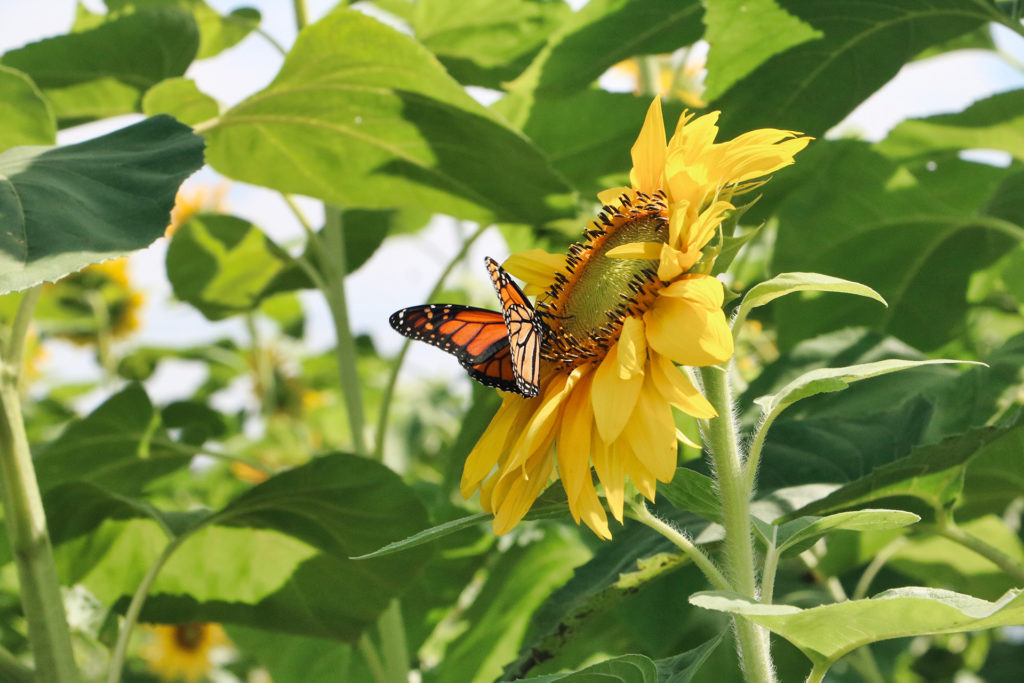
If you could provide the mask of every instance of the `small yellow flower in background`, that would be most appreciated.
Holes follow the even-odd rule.
[[[196,214],[202,212],[225,212],[227,208],[225,197],[229,188],[228,183],[220,182],[212,187],[202,185],[183,188],[178,191],[171,213],[171,220],[165,231],[165,237],[169,239],[185,223]]]
[[[226,648],[230,646],[230,642],[220,624],[200,623],[189,623],[173,625],[154,625],[147,628],[153,638],[142,648],[141,653],[150,671],[165,681],[186,681],[190,683],[199,683],[216,665],[211,656],[217,648]]]
[[[622,522],[627,477],[646,498],[654,500],[656,481],[670,482],[677,466],[677,440],[689,441],[676,429],[671,407],[702,420],[716,416],[714,409],[679,366],[709,366],[727,361],[733,353],[732,335],[722,309],[725,290],[716,278],[692,270],[733,205],[729,200],[762,184],[757,179],[789,164],[810,139],[790,131],[763,129],[717,144],[717,112],[696,118],[684,114],[667,145],[660,100],[654,99],[632,153],[631,186],[601,192],[602,214],[564,256],[536,249],[511,256],[503,267],[527,282],[527,293],[540,293],[535,310],[545,325],[541,374],[542,395],[532,399],[509,393],[466,461],[460,490],[466,499],[479,489],[482,508],[494,514],[495,533],[507,533],[520,521],[552,477],[560,478],[573,516],[603,538],[611,538],[606,513],[590,476],[593,465],[613,517]]]
[[[708,104],[703,100],[706,54],[697,50],[687,49],[674,54],[651,55],[640,58],[636,57],[622,61],[612,67],[612,71],[630,80],[633,84],[633,90],[636,95],[644,94],[645,71],[654,72],[649,76],[653,82],[655,76],[658,83],[652,83],[658,91],[691,107],[704,108]]]
[[[44,305],[38,317],[46,320],[45,324],[51,333],[80,344],[87,344],[96,341],[96,325],[103,324],[112,338],[123,338],[138,329],[140,312],[145,298],[143,293],[132,285],[128,272],[128,259],[123,257],[88,266],[44,287],[46,295],[61,312],[52,311]]]

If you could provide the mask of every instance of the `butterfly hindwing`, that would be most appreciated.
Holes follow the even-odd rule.
[[[504,391],[521,393],[518,387],[518,381],[513,368],[511,353],[508,345],[506,345],[489,358],[478,363],[462,362],[463,366],[473,379],[485,385],[497,388]]]
[[[528,398],[536,396],[539,391],[539,367],[541,344],[543,340],[543,325],[536,315],[533,307],[518,286],[504,270],[493,259],[485,258],[486,264],[503,310],[503,316],[507,329],[511,366],[515,380],[516,391]]]
[[[486,360],[508,344],[508,329],[503,315],[497,312],[473,307],[450,304],[428,304],[402,309],[391,315],[389,322],[396,331],[412,339],[426,342],[456,356],[460,362],[473,364]]]

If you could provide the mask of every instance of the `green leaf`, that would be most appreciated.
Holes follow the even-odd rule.
[[[92,263],[118,257],[145,246],[162,235],[168,223],[176,191],[183,180],[203,164],[203,141],[185,126],[166,116],[158,116],[90,141],[59,148],[17,147],[0,155],[0,292],[16,291],[44,281],[52,281]]]
[[[439,683],[461,683],[467,680],[494,680],[501,672],[501,667],[514,657],[532,614],[554,589],[561,585],[571,576],[573,568],[587,559],[590,553],[575,536],[561,533],[555,528],[549,528],[540,540],[523,546],[514,546],[498,558],[477,598],[463,614],[463,619],[474,627],[466,630],[448,646],[433,679]]]
[[[953,589],[987,599],[994,599],[1017,584],[1014,578],[987,559],[958,543],[936,535],[910,535],[897,552],[887,561],[886,566],[928,586]],[[1017,534],[998,515],[990,514],[958,525],[960,530],[992,547],[1020,566],[1024,566],[1024,548]]]
[[[779,526],[775,543],[780,557],[795,555],[810,547],[820,538],[834,531],[843,530],[854,530],[858,531],[902,528],[920,521],[920,516],[901,510],[875,509],[863,509],[855,511],[834,514],[824,517],[800,517]]]
[[[210,164],[228,176],[285,192],[304,194],[349,208],[385,208],[409,206],[475,220],[538,223],[567,214],[569,189],[536,148],[470,97],[423,48],[408,37],[360,13],[339,9],[302,31],[276,78],[266,89],[227,111],[208,132]]]
[[[944,633],[958,633],[1002,626],[1024,624],[1024,590],[1010,590],[997,601],[991,602],[946,590],[917,587],[890,589],[867,600],[849,601],[806,609],[780,604],[768,605],[755,602],[738,594],[725,592],[702,592],[691,596],[691,603],[699,607],[739,615],[778,634],[798,647],[817,665],[828,664],[860,646],[891,638]]]
[[[499,4],[486,0],[422,0],[415,4],[410,21],[416,38],[440,59],[450,73],[461,83],[499,88],[502,82],[517,76],[539,50],[550,33],[571,14],[570,7],[560,0],[507,0]]]
[[[690,683],[707,660],[710,655],[715,651],[728,631],[721,631],[718,635],[697,647],[669,658],[660,659],[655,662],[657,669],[659,683]]]
[[[30,78],[23,73],[11,68],[0,66],[0,151],[19,145],[53,145],[56,138],[56,125],[53,113],[42,94]]]
[[[961,0],[908,0],[898,3],[872,3],[859,0],[836,0],[824,3],[813,0],[778,0],[778,5],[791,19],[770,11],[773,25],[761,30],[773,35],[779,23],[798,28],[794,36],[805,40],[768,59],[735,83],[711,104],[722,111],[721,128],[726,139],[755,128],[769,127],[798,130],[819,137],[889,80],[918,53],[932,45],[943,43],[1001,17],[988,3],[965,3]],[[788,40],[772,39],[769,51],[784,46]],[[821,37],[806,41],[811,30]],[[744,60],[743,71],[752,66]]]
[[[138,112],[142,92],[165,79],[182,75],[195,56],[199,45],[199,35],[192,14],[173,7],[151,7],[118,17],[87,30],[53,37],[7,52],[0,61],[29,75],[50,99],[59,123],[64,126],[113,115]]]
[[[1008,429],[982,428],[936,443],[916,448],[910,455],[875,469],[864,476],[838,489],[829,495],[794,512],[790,517],[825,514],[863,505],[892,496],[909,496],[923,501],[932,508],[940,508],[954,503],[960,496],[964,482],[965,471],[974,458],[985,457],[990,453],[1019,447],[1021,435],[1024,431],[1019,425]]]
[[[886,306],[885,300],[871,288],[858,283],[817,273],[792,272],[780,274],[768,280],[759,283],[750,288],[744,296],[736,314],[734,329],[745,320],[750,311],[756,307],[762,306],[784,295],[800,291],[834,292],[852,294],[874,299]]]
[[[773,0],[711,0],[706,3],[704,22],[707,28],[704,38],[712,45],[707,58],[708,77],[703,98],[713,101],[735,83],[773,56],[805,42],[823,37],[822,31],[811,26],[782,8]]]
[[[879,151],[891,157],[908,157],[942,150],[959,149],[995,149],[1008,151],[1019,160],[1024,160],[1024,90],[1015,90],[1010,92],[1000,93],[976,102],[961,112],[907,120],[896,126],[878,146]]]
[[[167,251],[167,274],[177,298],[192,304],[210,320],[219,320],[238,313],[254,310],[262,300],[274,293],[311,286],[308,276],[295,265],[292,258],[254,225],[241,218],[219,214],[200,214],[190,220],[175,233]]]
[[[142,101],[142,110],[148,117],[163,113],[172,115],[180,121],[191,126],[216,117],[219,112],[219,106],[216,100],[200,91],[193,80],[185,78],[170,78],[155,85],[146,92]]]
[[[668,484],[663,484],[658,487],[658,493],[663,496],[676,508],[680,510],[691,511],[713,522],[721,522],[722,513],[720,500],[713,480],[707,476],[685,467],[678,467],[672,481]]]
[[[775,271],[812,270],[868,284],[888,301],[887,310],[861,299],[781,300],[774,308],[783,349],[809,337],[851,325],[873,326],[922,349],[934,349],[961,333],[969,306],[965,295],[971,274],[1000,258],[1015,242],[1011,234],[1020,230],[1024,204],[1020,201],[1021,173],[1016,169],[1004,169],[965,161],[949,155],[901,166],[861,142],[841,141],[816,144],[798,163],[799,188],[788,194],[776,209],[780,225],[772,266]]]
[[[44,492],[61,484],[72,482],[95,484],[108,491],[128,495],[137,495],[153,479],[187,465],[192,453],[177,450],[161,426],[159,417],[141,385],[130,384],[107,400],[87,416],[69,424],[59,437],[41,449],[34,458],[36,473],[40,488]]]
[[[773,417],[795,402],[816,394],[840,391],[847,388],[851,383],[885,374],[928,365],[959,363],[977,364],[970,361],[962,361],[939,359],[918,361],[904,360],[886,360],[840,368],[824,368],[808,372],[789,383],[777,393],[756,399],[755,403],[761,406],[765,416]]]
[[[542,683],[550,683],[556,681],[564,683],[658,683],[659,679],[657,666],[654,661],[642,655],[630,654],[603,661],[572,673],[555,674],[519,679],[525,682]]]
[[[610,67],[629,57],[670,52],[697,41],[703,34],[701,3],[692,0],[592,0],[564,22],[523,74],[509,85],[509,89],[521,96],[559,94],[586,88]]]
[[[251,656],[269,673],[275,683],[305,683],[309,681],[348,680],[364,680],[371,675],[369,671],[353,672],[352,668],[360,664],[361,657],[354,656],[350,648],[332,640],[295,636],[231,624],[227,629],[229,637],[242,651]]]
[[[324,456],[275,476],[242,494],[218,512],[193,519],[189,535],[158,576],[142,614],[142,620],[158,622],[216,621],[296,634],[351,641],[376,620],[381,611],[414,580],[430,554],[415,550],[400,557],[354,562],[348,556],[364,553],[425,524],[426,514],[422,504],[392,471],[372,461],[346,454]],[[145,540],[152,535],[152,523],[139,520],[108,526],[112,539],[100,561],[92,564],[82,582],[101,599],[124,607],[147,565],[163,547]],[[66,543],[64,552],[82,551]]]

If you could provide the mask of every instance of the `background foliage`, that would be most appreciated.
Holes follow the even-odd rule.
[[[101,681],[133,596],[156,567],[139,619],[151,623],[220,622],[234,645],[219,675],[250,681],[262,670],[275,680],[404,680],[409,668],[431,682],[497,679],[659,681],[740,680],[726,612],[745,614],[771,628],[780,679],[800,680],[814,662],[845,654],[836,629],[856,621],[869,642],[905,635],[839,659],[828,680],[949,681],[958,671],[1001,682],[1024,660],[1021,631],[998,627],[1024,623],[1017,589],[1024,587],[1022,424],[1024,342],[1024,91],[1002,92],[953,113],[903,121],[877,143],[828,132],[908,64],[963,50],[997,51],[992,30],[1022,34],[1019,3],[984,0],[831,0],[594,0],[574,9],[559,0],[385,0],[336,8],[302,30],[265,88],[227,109],[187,77],[189,67],[245,40],[262,41],[260,13],[244,7],[222,15],[200,0],[106,0],[106,14],[80,9],[70,31],[0,56],[0,314],[9,332],[24,289],[81,271],[41,290],[22,388],[26,424],[83,678]],[[705,591],[707,582],[663,537],[630,523],[605,544],[575,527],[554,490],[539,501],[527,524],[494,539],[476,503],[457,496],[462,462],[499,403],[497,392],[475,386],[468,402],[438,379],[395,384],[405,353],[387,358],[348,329],[345,301],[375,292],[345,290],[346,278],[393,236],[421,231],[435,213],[459,219],[466,229],[456,262],[484,230],[500,232],[512,248],[565,249],[596,210],[595,191],[625,182],[629,152],[653,92],[661,89],[670,123],[684,109],[719,110],[725,139],[760,126],[799,130],[818,138],[739,219],[736,236],[750,239],[725,277],[738,295],[779,272],[818,272],[870,285],[889,303],[832,294],[787,296],[749,311],[737,355],[743,424],[757,423],[760,397],[795,403],[776,419],[763,453],[755,512],[762,550],[779,560],[774,613]],[[250,337],[192,346],[130,342],[138,295],[116,267],[81,268],[144,247],[163,234],[175,190],[203,161],[228,178],[327,203],[325,226],[309,225],[304,245],[276,244],[261,226],[211,205],[176,218],[165,265],[175,296],[211,320],[242,318]],[[683,450],[677,480],[662,490],[657,510],[713,553],[721,539],[716,497],[699,454]],[[30,652],[9,545],[0,542],[0,673],[18,681]],[[36,382],[31,367],[57,337],[88,346],[105,372],[101,383]],[[810,371],[895,359],[918,361],[942,357],[985,362],[974,366],[930,365],[859,382],[879,369],[816,380],[795,396],[790,382]],[[330,308],[339,349],[320,355],[302,349],[308,302],[302,290],[318,291]],[[146,393],[157,372],[185,361],[205,376],[192,397],[158,405]],[[122,114],[145,114],[143,121],[79,144],[52,148],[59,130]],[[636,75],[636,92],[610,92],[596,81],[624,59]],[[123,681],[148,681],[142,633],[130,641]],[[684,56],[701,39],[711,43],[703,91]],[[433,299],[465,303],[483,292],[450,283],[440,274]],[[889,593],[883,614],[856,600],[911,584],[919,593]],[[867,509],[894,509],[814,522],[806,518]],[[488,107],[467,93],[467,85],[492,89]],[[411,536],[392,553],[354,560]],[[249,401],[224,401],[241,387],[252,393]]]

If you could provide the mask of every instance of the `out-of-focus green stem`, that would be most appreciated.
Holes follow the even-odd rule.
[[[269,415],[273,410],[273,403],[275,392],[273,367],[269,356],[262,347],[256,317],[252,312],[245,316],[246,325],[250,340],[250,351],[252,355],[253,371],[260,390],[259,394],[261,406],[260,415]]]
[[[367,633],[363,633],[359,641],[358,646],[360,652],[370,671],[375,683],[388,683],[387,676],[380,658],[372,641]]]
[[[936,533],[971,550],[992,562],[1008,575],[1019,585],[1024,585],[1024,567],[1006,554],[978,538],[963,531],[945,511],[940,508],[937,512],[936,523],[934,527]]]
[[[704,432],[720,494],[725,532],[725,551],[728,577],[733,590],[752,599],[758,599],[757,591],[749,505],[750,492],[745,482],[728,377],[728,365],[701,368],[701,375],[708,400],[716,409],[718,416],[704,422]],[[738,615],[734,619],[742,664],[748,680],[760,682],[775,681],[774,668],[770,656],[767,631]]]
[[[35,679],[35,675],[33,670],[19,661],[16,657],[5,648],[0,645],[0,680],[8,680],[14,683],[32,683]]]
[[[293,9],[297,31],[301,31],[308,23],[305,0],[293,0]]]
[[[412,340],[406,339],[393,363],[382,398],[376,433],[375,447],[376,459],[383,460],[384,444],[394,391],[400,371]],[[478,239],[489,226],[483,225],[477,228],[463,243],[459,250],[449,262],[438,278],[426,301],[432,301],[441,291],[445,281],[457,264],[461,262],[474,242]]]
[[[41,286],[37,286],[24,293],[4,349],[0,373],[0,468],[3,508],[8,537],[18,572],[20,593],[36,667],[36,681],[55,682],[77,681],[78,677],[48,530],[22,416],[19,387],[25,339],[35,305],[41,293]]]
[[[385,673],[389,683],[407,683],[409,675],[407,644],[400,602],[393,599],[382,615],[378,624],[381,640],[381,647],[384,657]]]

